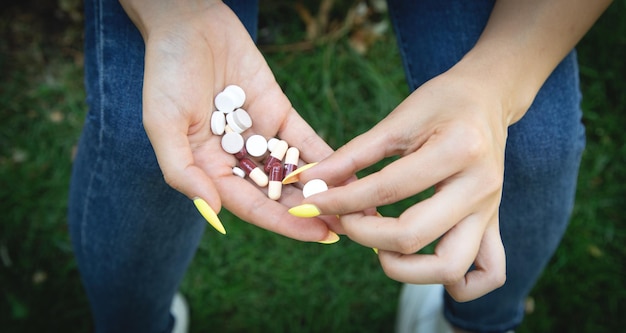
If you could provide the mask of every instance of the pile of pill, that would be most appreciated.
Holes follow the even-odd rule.
[[[245,139],[242,134],[252,126],[252,119],[243,107],[246,99],[246,95],[243,89],[236,85],[228,85],[224,90],[217,94],[214,101],[217,111],[213,111],[211,118],[211,132],[216,135],[221,136],[221,145],[223,150],[237,158],[238,166],[233,166],[233,174],[243,178],[247,175],[258,187],[267,187],[268,197],[273,200],[277,200],[281,197],[283,177],[298,169],[300,151],[295,147],[290,147],[286,141],[276,138],[267,139],[261,135],[255,134]],[[326,183],[320,179],[316,179],[304,184],[303,193],[305,197],[328,190]],[[254,161],[264,161],[261,168]]]

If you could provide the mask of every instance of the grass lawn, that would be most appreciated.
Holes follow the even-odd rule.
[[[1,332],[87,332],[92,328],[89,310],[74,261],[66,225],[67,190],[73,153],[86,111],[82,79],[82,42],[80,6],[71,0],[48,4],[0,5],[0,28],[0,211],[0,328]],[[298,242],[258,229],[223,211],[220,216],[229,233],[225,238],[209,228],[181,288],[192,308],[192,332],[390,332],[393,328],[400,284],[385,277],[372,250],[345,239],[331,246]],[[626,10],[626,0],[617,0],[580,44],[579,52],[588,142],[581,169],[576,204],[570,226],[561,245],[529,299],[527,318],[517,332],[618,332],[626,325],[625,261],[626,221],[621,210],[625,205],[626,119],[626,24],[621,16]],[[296,108],[334,148],[366,130],[402,100],[407,92],[397,49],[391,30],[383,34],[364,55],[356,54],[344,34],[321,42],[299,53],[292,50],[304,36],[302,22],[295,19],[276,25],[276,10],[293,11],[278,0],[262,13],[261,42],[282,46],[282,50],[265,48],[268,62]],[[395,215],[410,203],[406,201],[382,208],[382,214]],[[368,110],[366,116],[356,115],[361,110]]]

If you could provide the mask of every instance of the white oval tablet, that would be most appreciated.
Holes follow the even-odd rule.
[[[242,178],[245,178],[245,171],[240,168],[236,166],[232,169],[233,174]]]
[[[222,112],[218,111],[214,111],[212,114],[211,119],[211,130],[213,134],[218,135],[222,135],[224,132],[226,123],[225,116]]]
[[[234,132],[230,132],[222,136],[221,144],[224,151],[231,154],[235,154],[242,150],[244,146],[244,140],[242,136],[238,133]]]
[[[321,179],[313,179],[308,182],[303,186],[302,191],[304,197],[307,198],[312,195],[323,192],[328,190],[328,186],[327,186],[326,182]]]
[[[246,150],[250,156],[256,157],[260,157],[264,155],[267,151],[267,140],[261,135],[251,135],[246,141]]]

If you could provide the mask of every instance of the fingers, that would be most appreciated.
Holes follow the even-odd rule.
[[[475,213],[478,206],[491,212],[495,209],[493,205],[487,206],[496,195],[497,191],[486,197],[482,193],[477,193],[477,184],[475,179],[462,177],[462,175],[458,175],[439,187],[434,195],[408,208],[397,218],[383,218],[375,216],[366,217],[361,214],[348,214],[342,216],[342,223],[348,235],[355,241],[367,246],[407,254],[415,253],[440,237],[460,221]]]
[[[319,218],[308,219],[296,218],[287,212],[287,205],[294,204],[302,198],[295,188],[287,187],[279,202],[268,198],[266,192],[241,178],[233,175],[226,177],[222,177],[216,181],[225,207],[236,214],[241,219],[273,232],[295,239],[305,241],[320,241],[327,237],[329,233],[328,223]],[[336,217],[324,217],[330,220],[337,222]]]
[[[456,282],[445,286],[449,293],[456,301],[466,301],[475,299],[503,285],[506,279],[506,266],[505,251],[499,233],[498,223],[496,219],[495,223],[491,223],[485,232],[478,254],[474,263],[474,269],[465,275],[465,277]]]
[[[461,170],[467,161],[457,144],[456,139],[444,136],[430,138],[420,149],[391,163],[381,170],[344,186],[332,188],[321,195],[308,198],[305,202],[314,204],[325,214],[342,214],[359,211],[396,202],[421,192],[432,186],[450,178]],[[307,178],[316,177],[322,173],[326,177],[333,178],[334,171],[341,172],[339,164],[347,165],[350,159],[336,153],[307,172],[302,176]],[[352,170],[362,167],[366,163],[372,162],[369,158],[365,157],[354,162]],[[356,146],[350,145],[343,152],[347,154],[355,154],[351,149]],[[324,163],[330,161],[330,165]],[[357,141],[352,141],[357,145]]]
[[[444,284],[452,297],[459,301],[466,301],[477,298],[503,285],[506,270],[504,256],[504,251],[497,228],[497,221],[490,223],[487,232],[483,234],[484,224],[478,216],[472,215],[458,224],[445,235],[436,246],[434,254],[400,254],[395,252],[379,251],[379,258],[384,271],[390,278],[403,282],[415,284]],[[469,271],[473,262],[476,268]]]
[[[392,155],[390,147],[391,145],[390,140],[379,124],[367,132],[354,138],[318,164],[315,168],[308,171],[301,176],[304,181],[316,178],[324,179],[329,184],[342,184],[357,172],[381,160],[387,156]]]
[[[165,126],[157,120],[148,120],[144,119],[146,130],[156,154],[159,165],[162,171],[166,183],[191,199],[198,197],[204,199],[215,212],[219,212],[221,205],[221,201],[218,193],[213,183],[203,169],[196,165],[189,141],[187,135],[187,131],[180,130],[176,124],[172,123]]]

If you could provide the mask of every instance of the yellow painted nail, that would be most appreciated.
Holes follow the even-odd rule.
[[[340,238],[335,232],[331,231],[329,231],[327,237],[324,239],[320,241],[318,241],[318,243],[325,244],[332,244],[337,242],[341,239]]]
[[[319,210],[315,205],[311,204],[304,204],[297,206],[293,207],[287,211],[293,216],[306,218],[307,217],[314,217],[319,216],[321,212]]]
[[[299,181],[299,175],[300,173],[309,169],[319,163],[317,162],[313,162],[315,163],[310,163],[303,166],[297,169],[285,176],[282,182],[284,184],[289,184],[294,183]]]
[[[194,204],[203,217],[207,220],[207,222],[219,232],[223,234],[227,234],[225,229],[214,210],[209,206],[207,202],[200,198],[193,199]]]

